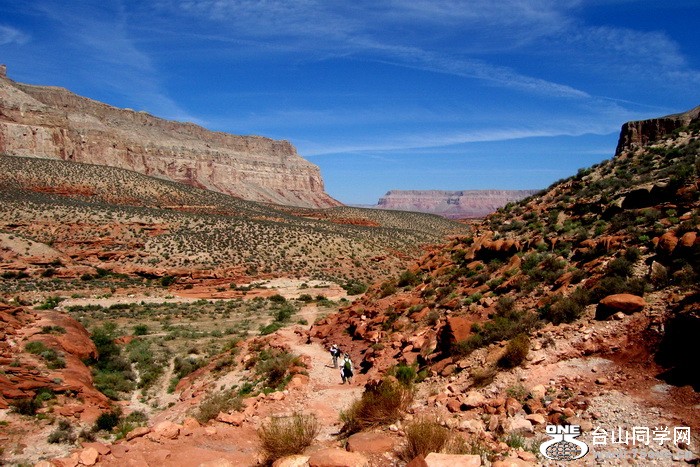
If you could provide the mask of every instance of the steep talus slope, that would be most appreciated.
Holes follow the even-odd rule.
[[[467,218],[482,218],[511,202],[516,202],[534,194],[539,190],[468,190],[454,191],[432,190],[391,190],[378,200],[377,208],[431,213],[452,219]]]
[[[341,204],[325,193],[324,186],[318,167],[300,157],[290,143],[257,136],[241,136],[209,131],[197,125],[164,120],[142,112],[120,109],[76,95],[62,88],[19,84],[0,75],[0,153],[22,156],[61,159],[123,168],[256,201],[308,207],[329,207]]]

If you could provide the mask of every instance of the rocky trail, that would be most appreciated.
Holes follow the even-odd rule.
[[[359,382],[361,377],[353,378],[353,384],[341,384],[340,370],[333,367],[329,351],[316,342],[308,344],[299,336],[287,329],[281,333],[286,337],[292,334],[297,339],[289,341],[292,353],[309,357],[312,363],[309,372],[309,383],[304,394],[295,404],[294,410],[315,414],[321,423],[321,432],[318,439],[330,440],[334,434],[338,432],[341,426],[339,415],[341,411],[347,409],[351,402],[360,396],[364,388]]]

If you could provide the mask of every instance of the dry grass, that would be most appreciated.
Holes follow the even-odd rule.
[[[451,433],[448,429],[442,426],[437,420],[430,418],[420,418],[410,424],[405,428],[406,438],[406,443],[403,449],[399,453],[399,457],[404,461],[408,462],[420,455],[424,457],[431,452],[439,453],[462,454],[471,453],[471,448],[467,443],[465,439],[459,435]]]
[[[314,415],[308,415],[296,413],[290,417],[273,417],[259,428],[258,434],[262,448],[268,463],[285,456],[296,454],[301,454],[313,441],[320,431],[320,424]]]
[[[397,421],[413,400],[413,392],[392,378],[383,380],[376,386],[366,389],[360,398],[354,401],[348,410],[341,413],[341,420],[345,423],[342,432],[349,434],[358,432],[368,428],[389,424]]]

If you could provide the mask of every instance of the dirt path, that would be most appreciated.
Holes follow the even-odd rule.
[[[349,384],[341,384],[340,370],[333,368],[330,353],[317,342],[306,344],[306,338],[294,333],[290,327],[279,332],[287,342],[293,353],[310,357],[312,366],[309,370],[309,384],[292,404],[296,410],[315,414],[322,426],[318,440],[330,440],[333,434],[337,433],[342,425],[339,416],[341,411],[347,409],[352,402],[362,394],[364,387],[356,382]]]

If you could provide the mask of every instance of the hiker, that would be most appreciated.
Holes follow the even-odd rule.
[[[345,353],[340,372],[341,372],[342,385],[343,383],[344,385],[347,379],[348,384],[352,384],[353,370],[353,365],[351,360],[349,354]]]
[[[333,367],[337,369],[338,367],[338,358],[340,357],[341,353],[340,349],[338,348],[337,344],[333,344],[330,349],[330,353],[332,357],[332,359]]]

